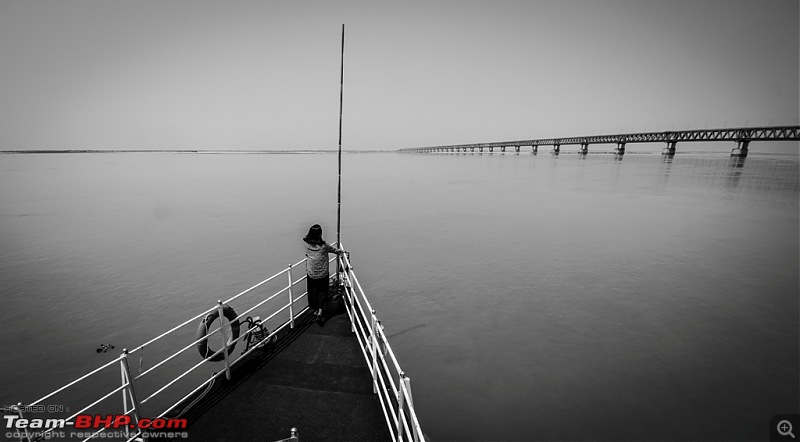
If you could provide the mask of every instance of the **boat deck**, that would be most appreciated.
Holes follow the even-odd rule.
[[[346,314],[332,317],[322,324],[317,324],[309,314],[304,314],[289,331],[264,350],[255,350],[249,358],[233,368],[230,382],[223,377],[204,398],[183,415],[189,423],[188,434],[190,440],[237,441],[255,440],[266,441],[278,441],[289,437],[292,427],[297,428],[301,441],[342,440],[391,440],[378,396],[372,392],[372,379]]]

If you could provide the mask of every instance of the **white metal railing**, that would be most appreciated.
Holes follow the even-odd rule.
[[[19,403],[13,408],[19,419],[26,419],[25,410],[35,410],[44,407],[44,403],[75,387],[93,388],[92,380],[104,375],[116,365],[120,366],[121,384],[107,392],[98,394],[98,398],[62,419],[69,424],[82,414],[119,393],[122,397],[122,410],[117,416],[131,416],[130,422],[137,431],[131,432],[128,425],[120,425],[119,429],[127,434],[127,441],[138,440],[143,434],[139,421],[145,414],[141,412],[143,405],[153,400],[181,380],[219,354],[223,355],[225,368],[205,379],[196,387],[160,412],[155,419],[162,419],[171,411],[204,388],[208,387],[224,373],[230,380],[230,368],[247,356],[261,344],[267,342],[286,327],[294,328],[294,321],[307,310],[307,306],[296,309],[294,304],[308,294],[304,291],[295,297],[294,286],[306,279],[306,274],[296,280],[292,278],[292,269],[306,262],[305,258],[225,301],[217,301],[216,305],[161,334],[130,351],[124,349],[121,355],[71,382],[27,405]],[[288,278],[288,285],[262,300],[230,320],[229,323],[244,321],[252,311],[288,292],[288,303],[275,307],[260,323],[264,324],[280,320],[279,315],[288,309],[288,317],[273,330],[252,345],[234,359],[232,355],[232,346],[243,340],[247,340],[255,329],[247,329],[235,339],[228,339],[226,327],[222,326],[223,304],[228,304],[285,274]],[[166,357],[136,376],[132,374],[128,361],[130,355],[137,352],[143,357],[144,350],[189,325],[196,325],[198,319],[204,318],[215,310],[219,316],[220,326]],[[139,401],[140,387],[136,387],[144,378],[185,352],[194,348],[205,339],[209,339],[218,332],[221,336],[221,348],[179,374],[143,399]],[[21,439],[29,441],[52,438],[59,427],[31,431],[25,428],[17,432]],[[109,428],[102,428],[86,437],[84,441],[98,437]],[[104,407],[106,413],[115,411]]]
[[[351,322],[351,329],[355,333],[364,357],[373,379],[373,392],[377,394],[390,432],[394,441],[426,441],[415,411],[411,391],[411,379],[405,375],[389,342],[375,310],[370,304],[354,272],[347,255],[339,255],[342,272],[340,276],[344,279],[346,298],[346,309]]]
[[[295,286],[307,278],[306,274],[296,280],[292,277],[292,269],[306,262],[303,259],[225,301],[217,301],[216,305],[161,334],[130,351],[124,349],[120,356],[27,405],[17,404],[14,410],[21,420],[26,418],[24,412],[38,407],[77,386],[97,389],[96,383],[104,383],[98,379],[118,364],[120,372],[120,383],[104,393],[100,392],[88,405],[77,407],[78,411],[62,418],[70,424],[79,416],[118,394],[122,396],[122,408],[117,416],[129,416],[131,424],[113,428],[125,432],[127,441],[141,440],[143,433],[140,423],[144,416],[157,414],[157,419],[175,419],[174,423],[181,425],[181,419],[164,417],[205,388],[209,389],[215,380],[223,374],[230,380],[230,369],[263,343],[267,342],[286,327],[294,328],[294,321],[307,310],[307,306],[296,309],[294,304],[308,294],[304,291],[295,297]],[[354,332],[373,379],[373,390],[378,396],[390,432],[394,441],[411,440],[416,442],[425,440],[414,409],[409,378],[402,371],[378,319],[354,273],[348,257],[340,254],[341,277],[345,286],[345,306]],[[241,322],[258,308],[284,294],[288,294],[288,303],[275,305],[261,324],[278,322],[276,327],[234,359],[231,354],[233,345],[243,340],[248,340],[255,328],[249,328],[234,339],[227,337],[227,327],[223,326],[223,304],[228,304],[278,278],[287,274],[288,284],[255,304],[228,322]],[[216,311],[219,316],[220,327],[184,346],[143,371],[141,365],[145,349]],[[140,386],[145,378],[218,332],[221,337],[221,348],[173,377],[141,400],[145,390]],[[221,353],[225,368],[206,378],[184,395],[172,393],[180,398],[166,406],[160,412],[148,408],[149,414],[142,413],[143,407]],[[29,441],[52,438],[59,428],[46,428],[34,433],[26,428],[18,432],[20,439]],[[134,352],[140,355],[140,373],[134,376],[127,361]],[[100,435],[110,427],[106,426],[85,437],[84,441],[109,435]],[[282,323],[279,316],[288,310],[288,316]],[[106,415],[114,410],[104,405],[103,410]]]

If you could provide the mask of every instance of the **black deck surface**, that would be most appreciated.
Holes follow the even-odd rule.
[[[234,367],[230,382],[223,377],[206,396],[183,415],[190,425],[187,431],[190,441],[275,441],[288,438],[292,427],[297,428],[301,441],[346,440],[387,440],[391,439],[378,397],[372,391],[372,380],[355,336],[351,331],[347,315],[334,316],[321,325],[313,321],[310,315],[304,315],[295,325],[295,329],[284,334],[267,350],[253,352],[248,359]]]

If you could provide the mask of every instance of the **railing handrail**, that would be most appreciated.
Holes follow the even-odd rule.
[[[228,351],[229,346],[249,338],[249,329],[235,339],[227,340],[220,349],[176,376],[139,403],[131,411],[127,409],[126,389],[134,387],[132,382],[142,378],[197,344],[213,335],[221,332],[222,328],[217,328],[167,356],[145,371],[129,380],[123,379],[123,384],[106,393],[100,393],[85,407],[77,407],[81,410],[65,419],[69,421],[79,414],[122,391],[125,414],[138,413],[137,407],[155,397],[218,354]],[[123,350],[122,354],[68,383],[30,403],[28,407],[37,405],[107,369],[115,364],[127,363],[127,357],[133,352],[142,351],[147,347],[216,310],[218,305],[214,306],[147,341],[130,352]],[[226,300],[225,305],[273,280],[305,262],[308,258],[304,258],[297,262]],[[288,286],[283,287],[275,293],[258,302],[252,307],[237,315],[232,321],[241,321],[253,310],[274,299],[305,279],[305,275],[295,280]],[[222,370],[205,380],[188,394],[159,413],[159,417],[163,417],[189,397],[227,371]],[[289,319],[279,324],[271,333],[261,338],[261,342],[265,342],[288,325],[293,326],[294,320],[306,311],[305,307],[292,314]],[[279,314],[307,295],[304,290],[301,294],[292,297],[288,304],[278,306],[261,322],[265,323]],[[245,351],[237,358],[225,365],[228,369],[255,350],[254,346]],[[44,433],[51,433],[54,429],[44,430]],[[29,440],[31,435],[25,430]],[[93,438],[96,433],[85,440]],[[20,406],[20,416],[23,411]]]
[[[348,256],[343,254],[338,257],[343,273],[336,276],[343,279],[347,295],[348,313],[353,331],[371,374],[387,424],[394,440],[424,440],[411,398],[409,379],[405,375],[372,307],[354,273]],[[122,384],[107,393],[99,393],[96,399],[69,417],[68,421],[105,400],[122,391],[124,412],[138,418],[141,406],[160,394],[220,353],[225,355],[226,370],[220,370],[202,382],[190,392],[156,415],[162,418],[223,374],[229,373],[229,369],[255,350],[255,346],[246,349],[237,357],[229,361],[227,353],[230,346],[249,337],[251,330],[247,330],[235,339],[226,339],[221,348],[177,375],[139,402],[133,400],[133,383],[147,375],[214,334],[221,333],[221,327],[210,332],[162,359],[134,377],[127,366],[127,359],[132,352],[140,351],[218,309],[224,302],[220,301],[216,305],[147,341],[130,352],[125,350],[117,357],[33,402],[29,406],[37,405],[117,363],[123,368]],[[287,304],[281,304],[261,322],[269,321],[286,310],[290,310],[289,319],[281,323],[271,332],[261,338],[261,342],[267,341],[288,326],[294,328],[294,320],[306,311],[308,307],[300,308],[295,314],[291,306],[308,294],[305,290],[298,296],[293,295],[293,287],[307,278],[305,274],[295,280],[291,276],[292,269],[306,262],[305,258],[296,263],[231,297],[224,304],[231,302],[284,274],[289,274],[289,284],[259,301],[253,306],[238,315],[230,321],[242,321],[249,313],[288,291],[291,298]],[[128,392],[131,396],[132,408],[128,410]],[[91,439],[104,430],[100,430],[86,439]],[[397,373],[398,378],[396,383],[392,372]]]
[[[95,374],[112,365],[116,362],[120,362],[121,355],[71,382],[61,387],[29,404],[29,406],[36,405],[58,393]],[[183,327],[197,320],[206,316],[217,308],[216,305],[161,334],[128,352],[129,354],[141,350],[145,347],[161,339]],[[223,302],[226,304],[283,274],[287,272],[288,268],[271,276]],[[167,359],[160,361],[159,364],[179,354],[187,348],[191,348],[204,338],[195,341],[185,348],[167,357]],[[292,267],[302,264],[308,259],[305,258]],[[217,333],[219,329],[209,333],[208,337],[212,334]],[[135,379],[137,379],[146,373],[142,373]],[[240,319],[242,315],[238,315],[236,319]],[[277,293],[282,293],[286,288]],[[153,367],[152,367],[147,371],[151,371]]]
[[[411,440],[417,442],[425,440],[413,403],[410,387],[410,378],[406,377],[385,334],[384,329],[353,271],[348,255],[342,253],[339,257],[344,279],[352,330],[357,336],[363,355],[373,377],[374,390],[378,395],[387,425],[394,441]],[[394,381],[390,368],[398,374],[398,383]],[[366,325],[372,324],[368,335]],[[366,311],[371,316],[368,320]],[[389,355],[388,363],[385,355]],[[391,391],[391,398],[387,391]],[[411,424],[409,429],[409,419]]]

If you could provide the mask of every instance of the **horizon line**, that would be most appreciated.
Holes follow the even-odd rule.
[[[337,153],[338,149],[292,149],[270,150],[244,149],[16,149],[12,150],[0,150],[0,154],[16,154],[39,153]],[[342,152],[396,152],[396,150],[342,150]]]

